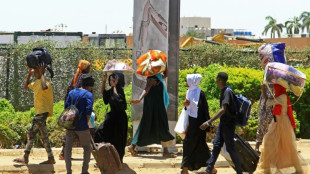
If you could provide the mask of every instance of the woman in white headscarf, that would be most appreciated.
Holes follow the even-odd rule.
[[[206,143],[206,130],[201,130],[199,127],[200,125],[210,119],[208,108],[208,104],[204,93],[198,86],[200,83],[202,76],[199,74],[188,74],[186,80],[188,89],[187,91],[186,98],[183,104],[186,110],[186,112],[189,116],[189,124],[188,129],[186,133],[185,139],[183,141],[183,157],[182,161],[181,168],[182,169],[181,174],[188,174],[188,170],[192,171],[197,170],[203,167],[207,166],[207,161],[210,157],[210,151]],[[216,173],[215,171],[211,172]]]

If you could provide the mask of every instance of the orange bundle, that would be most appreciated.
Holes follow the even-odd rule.
[[[147,50],[149,51],[145,54],[144,54],[137,59],[137,69],[136,73],[143,76],[153,76],[161,72],[164,72],[166,68],[167,55],[163,52],[159,50]]]

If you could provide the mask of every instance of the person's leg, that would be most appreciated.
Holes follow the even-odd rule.
[[[43,140],[43,144],[45,148],[48,155],[48,160],[41,163],[42,164],[54,164],[56,163],[54,157],[53,153],[52,152],[50,141],[48,137],[48,131],[46,125],[46,120],[48,116],[48,113],[44,114],[41,114],[40,119],[38,124],[40,125],[39,129],[41,138]]]
[[[256,142],[255,150],[260,156],[260,153],[259,148],[262,143],[263,142]]]
[[[76,131],[77,134],[79,138],[81,146],[82,146],[84,151],[83,158],[82,174],[87,174],[88,172],[89,165],[91,153],[91,135],[88,129],[84,131]]]
[[[188,172],[188,168],[187,167],[183,167],[181,173],[182,174],[190,174]]]
[[[72,166],[71,162],[72,148],[72,146],[74,141],[76,137],[76,135],[74,131],[70,130],[66,130],[66,142],[65,151],[64,156],[65,154],[65,160],[67,173],[72,173],[71,164]]]
[[[59,160],[64,160],[64,152],[66,140],[66,136],[65,134],[62,140],[63,144],[62,145],[62,150],[60,154],[59,155]]]
[[[222,127],[223,133],[223,138],[226,145],[227,152],[229,153],[232,160],[235,166],[235,171],[238,173],[236,174],[241,174],[242,172],[242,170],[238,155],[237,150],[236,152],[234,142],[235,126],[233,125],[226,125]]]
[[[39,130],[39,125],[36,123],[38,123],[37,119],[37,115],[33,118],[32,123],[32,124],[28,132],[27,137],[27,142],[26,147],[24,151],[24,156],[19,158],[14,159],[14,162],[24,163],[28,164],[29,160],[29,155],[33,145],[34,140],[36,135]]]
[[[209,162],[207,168],[206,167],[206,172],[209,172],[207,173],[211,174],[211,172],[215,171],[214,168],[215,163],[219,155],[224,142],[222,132],[222,127],[221,123],[220,123],[216,133],[215,139],[213,143],[213,148],[211,156],[208,162]]]
[[[135,147],[137,146],[134,144],[132,144],[127,147],[132,156],[136,156]]]

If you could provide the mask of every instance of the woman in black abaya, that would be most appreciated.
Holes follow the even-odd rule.
[[[104,122],[102,123],[96,131],[94,140],[96,143],[103,142],[108,142],[112,144],[117,150],[119,154],[121,162],[123,163],[123,158],[125,153],[125,149],[127,141],[127,137],[128,121],[126,112],[127,105],[123,88],[125,84],[124,75],[119,72],[115,72],[109,76],[108,81],[111,88],[108,90],[105,89],[105,87],[107,76],[106,72],[103,75],[103,79],[101,92],[103,96],[104,104],[110,104],[111,111],[106,114]]]

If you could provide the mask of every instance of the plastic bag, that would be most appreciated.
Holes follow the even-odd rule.
[[[177,122],[176,126],[174,130],[183,140],[185,138],[189,123],[189,118],[188,114],[187,114],[185,109],[183,108],[179,118]]]

